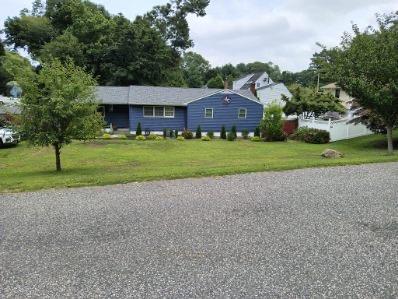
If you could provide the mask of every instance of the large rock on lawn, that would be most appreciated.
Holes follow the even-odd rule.
[[[340,158],[344,157],[344,154],[338,151],[331,149],[326,149],[322,154],[321,156],[327,158]]]

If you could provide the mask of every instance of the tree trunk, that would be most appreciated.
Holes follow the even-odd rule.
[[[390,126],[388,126],[386,127],[387,131],[388,149],[388,153],[391,154],[393,154],[393,128]]]
[[[62,170],[61,165],[61,161],[60,157],[61,151],[60,153],[60,148],[59,144],[54,144],[53,146],[55,151],[56,165],[56,169],[57,171],[61,171]]]

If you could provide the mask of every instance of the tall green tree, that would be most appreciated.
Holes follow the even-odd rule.
[[[32,72],[27,72],[18,79],[24,91],[21,102],[22,106],[22,129],[28,139],[32,144],[40,146],[52,146],[55,152],[56,170],[61,172],[61,149],[67,144],[71,143],[73,139],[84,140],[94,138],[101,128],[103,120],[97,110],[97,104],[94,95],[95,80],[81,68],[77,67],[70,61],[63,65],[59,60],[55,60],[44,64],[39,74]]]
[[[188,52],[184,54],[182,61],[182,70],[185,81],[187,83],[188,87],[195,88],[203,87],[206,84],[205,77],[210,68],[210,63],[199,54],[192,52]]]
[[[355,24],[353,27],[353,35],[345,34],[340,47],[333,49],[334,60],[330,63],[325,64],[324,71],[330,73],[334,73],[340,86],[353,96],[361,107],[369,110],[378,119],[382,122],[386,129],[389,153],[393,154],[393,130],[398,124],[398,13],[389,15],[378,16],[378,28],[369,28],[362,32]]]
[[[216,76],[208,81],[207,86],[209,88],[219,89],[223,89],[224,87],[224,81],[220,74]]]

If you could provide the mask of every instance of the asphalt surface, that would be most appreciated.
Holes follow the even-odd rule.
[[[249,174],[215,178],[190,179],[87,188],[60,190],[18,194],[0,195],[0,297],[169,297],[315,297],[398,297],[398,163],[346,167]]]

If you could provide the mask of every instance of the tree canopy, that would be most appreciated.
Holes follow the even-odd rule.
[[[199,54],[192,52],[188,52],[183,56],[182,65],[182,70],[185,82],[187,83],[188,87],[196,88],[203,87],[206,83],[206,75],[210,68],[210,63],[206,60]]]

